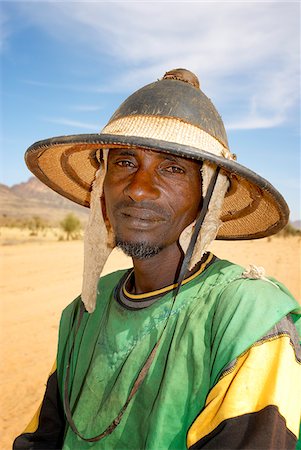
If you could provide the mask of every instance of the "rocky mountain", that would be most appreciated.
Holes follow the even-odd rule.
[[[88,209],[72,202],[53,191],[33,176],[28,181],[9,187],[0,183],[0,224],[8,223],[14,220],[20,220],[29,219],[34,216],[38,216],[50,224],[54,225],[64,218],[68,213],[72,212],[84,223],[87,221]]]

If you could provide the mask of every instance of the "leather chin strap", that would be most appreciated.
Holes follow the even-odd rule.
[[[69,354],[64,385],[64,407],[67,420],[73,432],[84,441],[89,442],[97,442],[113,432],[120,422],[124,413],[127,408],[129,403],[136,393],[144,380],[152,363],[159,345],[162,336],[165,330],[175,302],[183,281],[185,277],[198,235],[204,221],[214,189],[220,169],[221,168],[217,167],[211,179],[205,196],[203,202],[201,210],[196,220],[192,236],[181,266],[177,282],[177,287],[175,288],[173,301],[165,324],[161,333],[161,335],[135,380],[133,387],[125,403],[116,417],[106,429],[99,435],[89,438],[84,437],[78,430],[73,420],[71,411],[68,391],[69,391],[70,366],[77,333],[79,329],[85,309],[83,303],[81,303],[78,320],[75,331],[73,343]]]

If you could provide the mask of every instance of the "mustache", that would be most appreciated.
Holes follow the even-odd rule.
[[[150,201],[134,202],[136,201],[128,200],[122,200],[115,204],[113,210],[117,212],[128,208],[133,207],[138,210],[138,209],[151,211],[158,215],[159,216],[164,219],[168,219],[172,216],[171,215],[167,210],[161,207],[157,204]]]

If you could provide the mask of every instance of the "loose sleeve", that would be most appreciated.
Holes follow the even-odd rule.
[[[187,439],[187,447],[191,449],[228,449],[251,450],[262,449],[269,450],[280,449],[291,450],[295,449],[299,433],[301,410],[301,372],[300,355],[301,351],[297,332],[289,316],[284,318],[250,348],[225,367],[217,382],[210,391],[204,408],[200,414],[195,420],[188,432]]]
[[[21,435],[16,438],[13,444],[13,450],[32,450],[36,449],[43,450],[58,450],[62,448],[65,425],[64,414],[58,387],[56,364],[55,364],[49,376],[46,387],[45,395],[41,404],[33,418]]]

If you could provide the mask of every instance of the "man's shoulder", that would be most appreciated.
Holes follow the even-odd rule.
[[[214,315],[213,328],[220,329],[231,327],[237,331],[248,328],[252,329],[267,328],[274,326],[283,317],[290,313],[296,313],[301,307],[286,287],[280,282],[274,278],[267,276],[262,267],[251,266],[247,268],[242,267],[224,260],[219,260],[215,265],[212,283],[209,287],[209,291],[213,298],[212,303],[214,310]]]
[[[287,304],[297,308],[298,304],[290,292],[283,283],[272,277],[266,274],[263,267],[251,265],[244,267],[226,260],[217,260],[212,271],[212,278],[211,287],[215,289],[216,295],[218,295],[221,303],[234,303],[243,301],[247,302],[251,301],[253,307],[267,304],[271,306],[275,305],[279,302],[282,305]]]
[[[212,352],[215,356],[214,360],[213,379],[217,379],[224,365],[233,360],[248,349],[286,316],[292,314],[297,316],[300,306],[285,286],[275,279],[266,275],[262,268],[253,266],[245,268],[230,263],[226,261],[219,261],[216,270],[217,274],[216,285],[212,290],[215,299],[213,320],[211,329],[212,337]]]

